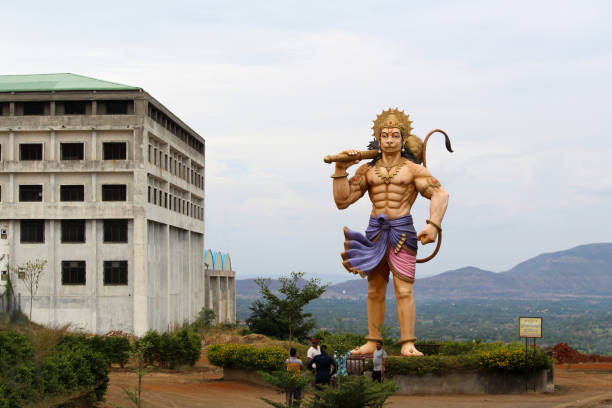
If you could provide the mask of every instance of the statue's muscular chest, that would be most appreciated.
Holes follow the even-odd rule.
[[[382,166],[377,169],[373,167],[368,170],[366,174],[366,178],[369,190],[371,194],[390,192],[401,195],[405,194],[409,194],[415,191],[414,181],[412,173],[407,165],[403,165],[396,173],[393,168],[388,169]]]

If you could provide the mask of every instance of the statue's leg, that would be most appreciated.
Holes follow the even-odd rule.
[[[398,321],[399,319],[401,337],[400,342],[402,343],[401,354],[408,356],[417,356],[424,355],[413,346],[416,339],[414,335],[415,323],[415,305],[413,293],[413,282],[406,281],[394,276],[394,286],[397,303]]]
[[[362,346],[356,349],[352,350],[351,354],[372,354],[376,349],[376,340],[382,340],[380,329],[384,323],[386,311],[386,289],[388,282],[388,270],[382,270],[385,268],[379,268],[374,272],[372,276],[368,278],[368,289],[367,308],[369,333],[366,339],[366,343]]]

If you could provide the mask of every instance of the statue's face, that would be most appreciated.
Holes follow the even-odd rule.
[[[402,141],[401,132],[399,128],[385,128],[381,130],[379,142],[380,147],[383,152],[387,153],[391,153],[401,151],[402,145]]]

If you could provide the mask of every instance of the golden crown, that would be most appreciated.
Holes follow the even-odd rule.
[[[387,128],[400,128],[402,135],[405,139],[411,134],[412,128],[411,126],[412,122],[404,111],[400,111],[396,108],[390,108],[390,109],[382,111],[377,117],[372,128],[374,132],[374,137],[379,138],[382,129]]]
[[[422,160],[422,140],[411,133],[413,129],[411,125],[412,122],[406,113],[396,108],[390,108],[387,110],[383,110],[373,122],[374,124],[372,128],[374,137],[378,140],[380,136],[382,129],[387,128],[397,128],[401,131],[405,148],[410,149],[420,163]]]

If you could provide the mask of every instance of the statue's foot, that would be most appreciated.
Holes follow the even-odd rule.
[[[413,342],[407,342],[402,345],[401,351],[401,355],[406,356],[421,356],[424,354],[423,353],[417,350]]]
[[[355,349],[351,350],[351,354],[359,355],[372,354],[376,351],[376,342],[374,341],[367,341],[366,344],[362,345],[362,346]]]

